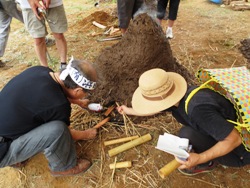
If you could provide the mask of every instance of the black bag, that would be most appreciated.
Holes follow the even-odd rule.
[[[0,136],[0,161],[3,159],[9,148],[11,142],[7,141],[5,141],[3,137]]]

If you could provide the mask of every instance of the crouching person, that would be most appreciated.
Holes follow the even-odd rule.
[[[53,72],[49,67],[37,66],[31,67],[15,77],[7,83],[0,93],[0,167],[13,166],[24,163],[29,158],[41,152],[43,152],[48,161],[51,174],[55,176],[65,176],[74,175],[86,171],[91,165],[91,161],[84,159],[77,160],[77,156],[75,147],[74,140],[83,140],[95,138],[97,132],[96,129],[90,129],[83,131],[79,131],[67,128],[70,124],[71,107],[71,103],[79,104],[83,107],[88,104],[83,99],[95,88],[97,77],[96,71],[90,63],[84,61],[72,60],[62,72]]]
[[[219,164],[235,167],[240,167],[250,164],[250,153],[244,147],[240,133],[236,129],[234,124],[228,121],[229,120],[236,121],[237,117],[235,108],[231,102],[223,96],[213,90],[206,88],[198,90],[197,86],[187,86],[186,80],[179,74],[172,72],[166,72],[165,70],[156,68],[144,72],[140,77],[139,82],[139,86],[133,94],[132,103],[132,109],[124,105],[118,107],[118,112],[128,114],[126,115],[146,116],[156,114],[166,110],[167,111],[171,112],[175,119],[184,126],[180,130],[179,135],[180,137],[189,139],[189,143],[193,146],[193,150],[187,160],[183,161],[176,158],[181,164],[179,171],[186,175],[195,175],[200,173],[209,172],[215,168]],[[185,109],[187,106],[188,114]],[[197,91],[196,94],[192,91]]]

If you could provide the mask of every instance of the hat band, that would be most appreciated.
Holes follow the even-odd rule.
[[[175,85],[174,83],[170,90],[166,91],[168,92],[160,96],[152,97],[146,96],[142,94],[143,97],[148,100],[153,101],[159,101],[164,99],[171,95],[174,91],[175,89]]]

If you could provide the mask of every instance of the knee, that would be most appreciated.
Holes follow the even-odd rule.
[[[64,34],[62,33],[53,33],[54,38],[57,40],[64,40]]]
[[[184,138],[188,138],[188,139],[192,138],[193,133],[193,129],[189,127],[185,127],[187,126],[183,127],[180,129],[178,136],[179,134],[179,137]]]
[[[50,121],[49,132],[50,137],[54,137],[55,139],[62,136],[69,135],[70,135],[70,134],[69,130],[67,126],[64,122],[60,121],[52,121],[51,123]]]
[[[157,18],[161,20],[163,19],[165,15],[165,11],[160,11],[162,12],[158,11],[157,14]]]
[[[42,38],[35,38],[35,44],[36,46],[40,46],[45,45],[45,38],[44,37]]]

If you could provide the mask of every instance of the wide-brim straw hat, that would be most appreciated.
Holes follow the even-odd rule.
[[[139,79],[139,86],[134,93],[132,99],[132,106],[134,110],[138,113],[147,115],[148,114],[152,114],[157,113],[166,109],[178,103],[182,99],[185,94],[187,90],[187,83],[185,79],[179,74],[172,72],[167,72],[164,70],[159,68],[155,68],[147,71],[142,74]]]

